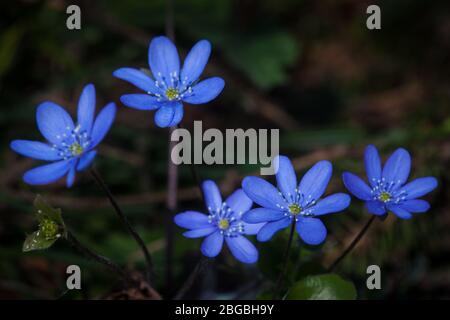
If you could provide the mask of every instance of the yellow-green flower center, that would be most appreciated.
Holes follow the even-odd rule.
[[[226,219],[221,219],[218,224],[218,226],[221,230],[225,230],[229,228],[230,225],[228,220]]]
[[[295,204],[290,204],[289,207],[289,211],[290,213],[295,215],[299,214],[302,210],[302,209],[299,205],[294,203]]]
[[[382,192],[379,196],[379,200],[384,201],[382,202],[386,202],[390,200],[391,199],[391,195],[387,192]]]
[[[40,222],[39,229],[39,230],[45,238],[45,239],[50,240],[56,238],[59,230],[58,224],[52,220],[48,219],[44,219]]]
[[[70,149],[70,151],[73,156],[78,156],[83,153],[83,148],[79,143],[75,142],[69,147]]]
[[[178,98],[179,94],[178,90],[176,88],[170,87],[166,90],[165,94],[168,100],[173,100],[177,98]]]

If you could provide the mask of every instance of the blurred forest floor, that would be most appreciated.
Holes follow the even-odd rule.
[[[363,175],[363,149],[369,142],[378,146],[384,158],[400,146],[407,148],[413,156],[412,177],[433,175],[439,178],[439,187],[429,198],[433,208],[427,213],[403,222],[391,216],[383,222],[378,221],[351,255],[339,266],[338,271],[355,282],[360,298],[450,298],[450,172],[450,87],[449,83],[450,39],[450,2],[441,0],[429,2],[417,0],[376,1],[382,9],[382,30],[370,31],[365,27],[366,9],[371,1],[254,0],[176,1],[176,41],[182,57],[198,39],[207,38],[213,43],[212,58],[204,74],[222,76],[226,82],[225,90],[218,99],[204,106],[186,106],[183,127],[192,128],[193,120],[203,120],[203,128],[280,128],[280,152],[292,157],[299,175],[318,160],[327,159],[334,164],[334,176],[328,192],[344,190],[340,177],[344,169]],[[129,66],[147,68],[147,48],[151,38],[164,32],[165,1],[107,1],[19,0],[0,3],[0,140],[0,298],[101,298],[113,289],[114,278],[101,267],[83,259],[62,241],[46,252],[21,254],[25,234],[33,231],[36,223],[32,214],[32,202],[37,192],[43,195],[56,207],[61,207],[66,221],[84,243],[124,265],[143,267],[143,259],[135,244],[118,223],[107,201],[87,174],[80,174],[74,187],[68,190],[60,183],[38,188],[27,186],[20,180],[24,171],[37,163],[13,154],[8,147],[12,139],[41,139],[35,125],[35,108],[43,100],[52,100],[74,113],[80,90],[88,82],[96,84],[98,109],[110,101],[118,101],[121,94],[135,89],[111,76],[118,67]],[[151,114],[120,106],[116,123],[100,149],[96,165],[147,243],[156,260],[157,274],[163,275],[164,228],[168,131],[154,126]],[[287,235],[282,234],[269,244],[261,245],[261,260],[258,266],[242,266],[226,253],[217,258],[201,282],[189,293],[191,298],[254,298],[259,290],[259,279],[276,277],[276,264],[283,251]],[[306,262],[300,272],[320,272],[315,263],[327,265],[342,251],[369,217],[359,202],[355,199],[348,212],[329,216],[324,219],[329,231],[328,239],[321,248],[302,247],[301,261]],[[257,166],[205,166],[196,166],[202,179],[210,178],[220,182],[224,195],[239,187],[242,176],[258,172]],[[184,241],[180,236],[176,239],[175,283],[181,284],[199,260],[199,240]],[[188,167],[180,166],[179,209],[205,209]],[[83,291],[65,292],[65,267],[76,263],[83,269]],[[377,263],[382,268],[382,290],[371,292],[365,288],[366,266]],[[67,31],[65,8],[75,2],[82,9],[82,30]]]

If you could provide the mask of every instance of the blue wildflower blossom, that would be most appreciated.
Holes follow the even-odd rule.
[[[223,203],[220,192],[216,184],[211,179],[203,182],[202,187],[208,212],[208,215],[194,211],[187,211],[176,215],[174,219],[175,223],[179,226],[190,230],[182,234],[188,238],[195,238],[206,237],[203,241],[201,247],[202,254],[208,257],[215,257],[221,252],[224,240],[235,258],[244,263],[255,263],[258,259],[258,252],[255,246],[243,235],[255,235],[260,229],[263,224],[247,224],[241,220],[242,215],[250,209],[253,203],[245,194],[241,188],[232,193]]]
[[[167,37],[159,36],[152,40],[149,47],[148,60],[153,78],[138,69],[130,68],[121,68],[115,71],[113,75],[132,84],[146,92],[145,94],[128,94],[121,96],[120,100],[125,106],[141,110],[157,110],[154,119],[156,124],[160,127],[174,127],[182,120],[184,111],[182,102],[193,104],[201,104],[209,102],[218,96],[224,88],[224,80],[216,76],[199,82],[198,80],[205,67],[211,53],[211,44],[206,40],[198,41],[188,54],[181,69],[179,56],[175,46]]]
[[[258,177],[246,177],[242,182],[243,189],[250,199],[262,207],[251,210],[243,215],[243,220],[248,223],[266,223],[257,234],[257,240],[262,241],[269,241],[275,233],[289,226],[295,218],[297,232],[303,241],[308,244],[315,245],[322,243],[325,239],[327,234],[327,229],[318,217],[327,214],[342,211],[350,205],[350,196],[342,193],[333,194],[321,200],[320,199],[324,193],[332,175],[332,164],[327,161],[321,161],[315,164],[304,176],[298,185],[295,171],[290,160],[284,156],[279,156],[275,158],[278,169],[276,176],[278,189],[268,182]]]
[[[437,180],[433,177],[418,178],[409,183],[405,184],[407,182],[411,166],[411,157],[407,150],[400,148],[395,151],[388,159],[382,169],[380,158],[376,146],[368,145],[365,151],[365,164],[366,172],[369,183],[368,186],[360,177],[346,171],[343,175],[343,180],[346,187],[354,196],[361,200],[365,201],[366,207],[369,212],[376,215],[383,215],[390,211],[394,213],[398,217],[404,219],[408,219],[412,217],[411,213],[415,213],[426,212],[430,206],[428,202],[417,198],[421,197],[430,192],[437,187]]]
[[[116,107],[114,103],[110,103],[103,108],[94,120],[95,106],[95,87],[90,83],[83,88],[78,104],[78,123],[75,125],[70,115],[60,106],[52,102],[44,102],[38,106],[36,114],[37,125],[42,135],[46,138],[47,142],[43,142],[23,140],[13,140],[10,145],[11,149],[24,156],[39,160],[52,161],[53,163],[37,167],[26,172],[23,177],[25,182],[32,185],[40,185],[54,182],[67,174],[67,187],[71,187],[74,183],[76,171],[81,171],[87,168],[96,156],[96,147],[103,139],[109,130],[115,117]]]

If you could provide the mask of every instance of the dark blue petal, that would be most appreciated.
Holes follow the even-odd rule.
[[[195,44],[186,57],[184,61],[183,67],[181,71],[181,78],[182,82],[188,84],[198,79],[205,67],[210,55],[211,51],[211,46],[208,40],[201,40]]]
[[[77,166],[77,171],[82,171],[89,167],[94,159],[97,153],[95,150],[92,150],[83,155],[80,159]]]
[[[63,135],[69,135],[74,128],[74,124],[72,119],[70,115],[61,107],[51,102],[44,102],[38,106],[37,111],[36,118],[38,127],[43,136],[50,142],[54,144],[59,145],[63,139]]]
[[[153,110],[158,109],[161,105],[161,103],[159,102],[157,97],[148,95],[149,94],[127,94],[122,96],[121,95],[120,100],[125,106],[140,110]]]
[[[257,262],[258,258],[258,252],[254,245],[246,238],[243,236],[239,235],[235,237],[226,237],[226,241],[229,249],[234,257],[241,262],[250,264]]]
[[[352,173],[346,172],[343,175],[343,181],[345,186],[353,195],[361,200],[366,200],[364,201],[371,200],[372,198],[371,190],[369,187],[362,179]]]
[[[154,118],[155,122],[157,126],[162,128],[169,127],[173,121],[174,119],[175,113],[175,109],[173,103],[162,104],[161,106],[156,112]]]
[[[149,47],[149,51],[148,55],[149,63],[154,78],[161,82],[165,82],[168,87],[175,87],[171,82],[172,76],[179,77],[179,71],[180,67],[179,56],[176,48],[169,38],[163,36],[159,36],[152,39]]]
[[[252,199],[254,202],[263,207],[276,210],[287,207],[287,203],[283,198],[278,190],[272,185],[268,182],[258,177],[251,176],[243,179],[242,186],[244,191],[250,199]]]
[[[261,229],[257,235],[257,240],[261,242],[263,242],[267,241],[271,239],[275,233],[287,227],[291,224],[291,220],[288,216],[287,218],[279,219],[281,220],[266,223]]]
[[[380,159],[379,154],[375,146],[371,145],[370,145],[366,147],[364,161],[365,159],[365,164],[366,172],[368,179],[370,185],[374,187],[377,185],[377,180],[378,182],[381,178],[381,172],[382,172]]]
[[[39,160],[53,161],[62,159],[58,151],[54,148],[45,143],[40,142],[36,141],[20,140],[13,140],[10,145],[11,149],[20,154],[24,156]]]
[[[245,223],[245,222],[243,223],[244,227],[244,234],[249,235],[254,235],[258,233],[265,224],[266,223],[255,223],[257,224]]]
[[[436,178],[432,177],[422,177],[424,178],[419,178],[412,181],[401,188],[400,192],[402,193],[406,193],[405,197],[407,198],[405,199],[413,199],[418,198],[425,195],[430,192],[436,188],[438,184]]]
[[[213,77],[202,81],[195,85],[192,89],[192,95],[183,98],[183,102],[184,101],[191,104],[201,104],[206,103],[214,99],[221,93],[223,89],[225,84],[224,80],[218,77]]]
[[[217,227],[212,227],[214,226],[206,228],[198,229],[194,229],[183,233],[183,237],[184,236],[188,238],[198,238],[202,237],[207,236],[218,230]]]
[[[116,106],[114,103],[110,103],[102,109],[98,115],[94,123],[91,136],[92,140],[90,148],[93,148],[99,144],[103,140],[110,128],[115,118],[116,112]]]
[[[232,193],[225,201],[226,204],[232,209],[235,214],[236,218],[241,218],[243,213],[247,212],[251,208],[253,203],[252,201],[245,193],[242,189],[238,189]]]
[[[189,229],[197,229],[208,228],[212,226],[210,222],[208,220],[208,216],[202,213],[194,211],[187,211],[182,213],[178,214],[174,217],[174,222],[180,227],[186,228]]]
[[[296,229],[299,235],[304,242],[311,245],[317,245],[321,243],[326,239],[327,232],[326,228],[320,219],[308,217],[299,217],[296,225]]]
[[[265,208],[257,208],[249,211],[243,215],[242,220],[248,223],[259,223],[263,222],[276,221],[281,219],[285,217],[285,212],[278,210],[269,209]]]
[[[310,169],[305,174],[300,182],[299,187],[299,192],[305,196],[305,200],[318,200],[322,196],[326,189],[331,177],[332,173],[332,166],[330,162],[324,160],[317,163]]]
[[[319,201],[317,204],[310,208],[312,213],[317,216],[335,212],[341,211],[345,209],[350,205],[351,199],[349,195],[342,193],[338,193],[329,196]]]
[[[385,204],[383,202],[376,200],[372,200],[374,201],[367,201],[365,205],[369,213],[377,215],[384,215],[386,212]]]
[[[173,118],[171,122],[168,126],[169,127],[174,127],[178,125],[181,121],[183,117],[184,114],[183,105],[182,103],[178,101],[179,102],[173,102],[172,105],[174,109],[174,113]]]
[[[402,219],[410,219],[412,216],[412,214],[404,209],[398,205],[393,204],[389,204],[388,206],[387,204],[387,209],[392,212],[398,217]]]
[[[205,203],[209,212],[218,212],[222,207],[222,198],[220,192],[220,191],[215,182],[211,180],[207,180],[202,183],[202,187]]]
[[[275,164],[275,168],[278,168],[276,175],[277,184],[278,188],[284,196],[288,201],[292,200],[293,196],[295,196],[297,192],[297,180],[295,171],[290,160],[285,156],[278,156],[274,158]]]
[[[77,161],[75,160],[73,160],[68,173],[66,183],[67,187],[70,188],[73,186],[75,180],[76,170]]]
[[[399,206],[403,209],[409,212],[416,213],[422,213],[428,211],[430,207],[430,205],[427,201],[419,199],[414,199],[412,200],[407,200],[400,204]]]
[[[121,68],[115,71],[114,71],[113,75],[118,78],[126,81],[132,84],[148,93],[156,93],[161,94],[163,93],[155,84],[154,80],[149,76],[143,72],[137,69],[131,68]]]
[[[91,84],[87,84],[84,88],[80,96],[78,104],[78,124],[80,127],[81,131],[86,131],[88,135],[90,135],[94,119],[95,107],[96,102],[95,87]]]
[[[62,161],[56,162],[34,168],[28,171],[24,174],[23,178],[25,182],[31,185],[41,185],[50,183],[54,182],[58,180],[66,174],[69,170],[73,162],[64,160]]]
[[[214,257],[218,255],[222,249],[223,243],[224,238],[220,231],[216,231],[205,238],[202,243],[201,247],[201,251],[204,256],[210,257]]]
[[[399,148],[392,154],[386,162],[383,169],[382,176],[387,182],[394,182],[399,187],[404,184],[407,180],[410,172],[411,163],[411,159],[408,151],[402,148]]]

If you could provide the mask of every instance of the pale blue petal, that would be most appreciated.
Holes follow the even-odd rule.
[[[252,201],[245,193],[242,189],[238,189],[232,193],[226,200],[225,203],[232,209],[235,214],[237,218],[241,218],[243,213],[247,212],[251,208],[253,203]]]
[[[197,229],[208,228],[212,226],[208,219],[208,216],[202,213],[194,211],[186,211],[175,216],[174,219],[175,224],[181,227],[188,229]]]
[[[278,168],[276,175],[277,184],[278,188],[284,196],[289,201],[293,201],[293,197],[296,195],[297,191],[296,192],[297,186],[297,180],[295,171],[290,160],[285,156],[278,156],[274,158],[275,164],[275,168]]]
[[[216,231],[217,231],[217,227],[207,227],[209,228],[195,229],[182,233],[184,234],[182,235],[188,238],[198,238],[202,237],[207,236]]]
[[[64,137],[65,134],[70,135],[75,126],[71,117],[63,108],[56,104],[51,102],[44,102],[38,106],[36,116],[37,124],[40,131],[45,138],[50,142],[54,144],[59,145]]]
[[[320,219],[308,217],[299,217],[296,225],[296,229],[299,235],[304,242],[311,245],[316,245],[320,244],[325,240],[327,233],[326,227]]]
[[[349,195],[342,193],[338,193],[329,196],[319,201],[317,204],[310,208],[312,214],[316,216],[324,215],[325,214],[337,212],[341,211],[345,209],[350,205],[351,199]]]
[[[214,99],[221,93],[223,89],[225,84],[224,80],[218,77],[213,77],[204,80],[192,87],[192,94],[182,99],[184,101],[191,104],[201,104],[206,103]]]
[[[94,160],[97,153],[97,151],[93,150],[88,152],[82,156],[81,157],[77,165],[77,171],[82,171],[84,170],[91,165],[92,161]]]
[[[279,220],[285,217],[286,213],[282,211],[264,208],[256,208],[247,212],[243,215],[242,220],[248,223],[257,223],[275,221]]]
[[[205,238],[202,243],[201,247],[201,251],[204,256],[210,257],[214,257],[218,255],[221,252],[224,238],[220,231],[216,231]]]
[[[181,121],[183,118],[184,112],[183,105],[182,103],[178,101],[179,102],[174,102],[171,104],[174,109],[174,113],[173,118],[171,122],[168,126],[169,127],[174,127],[178,125]]]
[[[10,145],[11,149],[21,155],[35,159],[40,160],[52,161],[61,160],[62,158],[57,150],[48,144],[36,141],[20,140],[13,140]]]
[[[161,105],[161,103],[159,102],[157,97],[148,95],[149,94],[127,94],[122,96],[121,95],[120,100],[125,106],[140,110],[153,110],[158,109]]]
[[[131,68],[121,68],[115,71],[114,71],[113,75],[118,78],[126,81],[132,84],[148,93],[159,94],[164,93],[155,85],[155,81],[149,76],[143,72],[137,69]]]
[[[96,99],[95,88],[93,84],[87,84],[84,88],[80,96],[78,104],[78,124],[80,127],[81,131],[86,131],[88,135],[90,135],[94,119]]]
[[[372,195],[371,190],[369,187],[362,179],[352,173],[346,172],[343,175],[343,181],[345,186],[353,195],[361,200],[366,200],[364,201],[370,200],[372,199]]]
[[[402,219],[408,219],[412,218],[412,214],[403,208],[398,205],[392,204],[388,205],[387,204],[387,209],[392,212],[398,217]]]
[[[110,103],[102,109],[98,115],[94,123],[91,136],[92,140],[90,148],[93,148],[99,144],[105,137],[114,121],[117,109],[115,103]]]
[[[409,212],[416,213],[422,213],[428,211],[430,207],[430,205],[427,201],[418,199],[415,199],[411,200],[407,200],[399,205],[401,208]]]
[[[291,219],[287,217],[280,220],[266,223],[261,229],[257,235],[257,240],[261,242],[264,242],[270,240],[273,236],[276,233],[282,229],[283,229],[287,227],[291,224]]]
[[[377,180],[378,182],[381,178],[381,172],[382,172],[380,159],[379,154],[375,146],[371,145],[370,145],[366,147],[364,159],[365,161],[366,175],[367,173],[368,180],[371,186],[374,187],[377,185]]]
[[[218,212],[222,207],[222,199],[219,188],[215,182],[211,180],[207,180],[202,183],[202,187],[205,203],[207,208],[209,212]]]
[[[226,241],[229,249],[234,257],[241,262],[249,264],[257,262],[258,258],[258,252],[254,245],[246,237],[239,235],[235,237],[226,237]]]
[[[410,155],[407,150],[403,149],[404,148],[399,148],[392,154],[386,162],[383,169],[382,176],[387,182],[394,182],[399,187],[404,184],[407,180],[410,172],[411,163],[411,159]]]
[[[386,212],[385,204],[383,202],[376,200],[372,200],[374,201],[367,201],[365,205],[369,213],[377,215],[384,215]]]
[[[174,119],[175,113],[175,109],[173,103],[162,104],[161,106],[156,112],[154,118],[155,122],[157,126],[162,128],[169,127],[173,121]]]
[[[162,82],[165,82],[168,87],[173,86],[171,82],[172,76],[175,75],[179,78],[179,71],[180,67],[179,56],[177,50],[175,46],[170,39],[164,36],[160,36],[152,39],[151,43],[150,43],[148,56],[150,68],[155,79]]]
[[[26,172],[23,177],[24,181],[28,184],[33,185],[39,185],[48,184],[56,181],[63,177],[69,170],[73,162],[64,160],[62,161],[56,162],[34,168]]]
[[[276,188],[268,182],[258,177],[245,177],[242,183],[242,187],[247,196],[260,206],[271,209],[277,210],[287,207],[287,203]]]
[[[330,180],[332,173],[332,166],[330,162],[325,160],[322,160],[317,163],[310,169],[305,174],[300,182],[299,187],[299,192],[304,195],[306,201],[317,200],[322,196],[326,189]]]
[[[248,223],[243,222],[244,228],[244,234],[249,235],[256,235],[266,223],[258,223],[254,224]]]
[[[75,180],[76,172],[76,167],[77,163],[76,159],[74,162],[73,160],[69,170],[67,177],[66,184],[68,188],[71,188],[73,185]]]
[[[188,84],[198,79],[203,71],[206,65],[210,55],[211,51],[211,44],[206,40],[201,40],[195,44],[186,57],[184,61],[183,67],[181,71],[181,78],[182,82]]]
[[[406,199],[413,199],[418,198],[425,195],[433,190],[437,187],[438,183],[435,177],[424,177],[423,178],[419,178],[412,181],[401,188],[400,192],[405,194]]]

